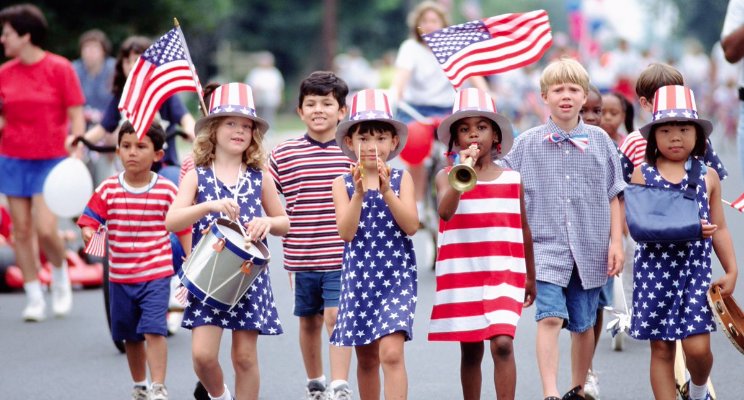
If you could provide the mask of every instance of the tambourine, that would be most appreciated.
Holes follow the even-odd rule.
[[[736,349],[744,355],[744,314],[737,304],[735,300],[732,296],[722,297],[719,286],[712,286],[707,293],[707,298],[712,310],[713,315],[723,329],[724,332]]]

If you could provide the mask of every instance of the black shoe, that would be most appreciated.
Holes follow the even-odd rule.
[[[578,394],[582,389],[582,385],[581,387],[580,385],[573,388],[563,396],[561,400],[585,400],[585,397],[584,397]]]
[[[198,381],[195,388],[193,393],[195,400],[210,400],[210,398],[207,391],[203,385],[200,381]]]
[[[544,399],[545,400],[561,400],[561,399],[555,396],[549,396]]]

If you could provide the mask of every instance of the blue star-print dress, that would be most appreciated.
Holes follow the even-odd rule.
[[[637,339],[663,340],[668,341],[682,339],[692,335],[714,331],[715,325],[707,300],[706,293],[711,283],[712,275],[711,262],[712,240],[708,238],[703,240],[671,243],[637,243],[635,253],[633,271],[633,299],[630,335]],[[679,184],[670,183],[663,178],[655,167],[643,163],[641,166],[646,185],[658,187],[676,188],[680,190],[686,190],[688,179],[687,175]],[[702,219],[709,219],[709,205],[704,177],[701,175],[696,197]],[[702,170],[706,170],[704,164]]]
[[[397,332],[404,332],[406,340],[411,340],[414,314],[417,298],[417,275],[415,255],[411,239],[404,233],[395,221],[387,205],[378,190],[368,190],[364,196],[358,229],[353,240],[345,244],[342,268],[341,291],[337,321],[330,339],[331,344],[342,346],[355,346],[369,344],[382,337]],[[402,171],[394,168],[391,172],[391,189],[398,196],[402,175]],[[353,196],[354,188],[350,173],[344,176],[349,197]]]
[[[259,275],[240,301],[230,312],[221,311],[205,304],[188,292],[182,326],[188,329],[204,325],[211,325],[233,330],[256,330],[263,335],[277,335],[283,332],[273,296],[268,269]],[[262,215],[261,194],[262,171],[248,168],[241,178],[242,184],[235,187],[229,187],[217,179],[210,168],[196,167],[198,187],[195,203],[200,203],[226,197],[233,198],[234,189],[239,188],[238,201],[240,208],[240,221],[244,223]],[[219,213],[208,213],[192,227],[193,249],[202,237],[202,231],[211,225],[213,221],[219,217]]]

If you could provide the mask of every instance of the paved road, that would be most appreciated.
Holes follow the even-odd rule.
[[[71,315],[64,319],[53,319],[37,324],[24,323],[19,318],[24,302],[23,293],[5,293],[0,295],[0,399],[127,399],[131,384],[124,356],[119,354],[110,341],[103,310],[102,295],[100,288],[75,291],[75,306]],[[406,358],[411,399],[460,399],[459,374],[459,350],[456,344],[429,343],[425,339],[434,290],[434,276],[432,270],[423,267],[419,273],[419,293],[413,341],[406,344]],[[271,266],[275,295],[285,331],[284,335],[259,339],[259,354],[262,380],[261,399],[301,399],[305,379],[297,342],[298,322],[291,314],[292,300],[286,276],[281,267],[281,244],[272,238],[269,245],[273,255]],[[595,368],[599,374],[604,399],[648,399],[652,397],[648,380],[649,349],[646,342],[627,341],[625,351],[613,353],[606,334],[602,339],[595,360]],[[535,337],[534,307],[526,310],[519,324],[515,343],[518,372],[517,399],[541,399],[534,349]],[[715,360],[712,377],[720,399],[741,399],[744,356],[735,351],[721,331],[711,335]],[[184,330],[169,339],[169,360],[167,382],[172,399],[188,399],[196,379],[190,363],[190,335]],[[722,154],[733,175],[724,184],[724,198],[731,199],[744,191],[744,182],[731,152],[724,148]],[[744,216],[727,207],[726,214],[737,249],[738,264],[744,267]],[[569,385],[568,333],[561,334],[561,372],[559,378],[562,389],[567,390]],[[484,376],[483,398],[495,398],[492,382],[493,364],[487,357],[483,362]],[[223,341],[222,360],[228,378],[233,379],[228,358],[230,338],[226,334]],[[738,298],[744,304],[744,278],[739,277]],[[720,267],[716,263],[714,275],[720,274]],[[352,371],[351,382],[355,388],[356,380]]]

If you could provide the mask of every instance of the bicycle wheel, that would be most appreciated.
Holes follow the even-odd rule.
[[[104,304],[107,324],[109,329],[109,332],[112,333],[111,322],[110,304],[109,283],[109,265],[107,256],[100,259],[102,263],[103,267],[103,290]],[[125,349],[124,342],[115,340],[112,339],[116,348],[118,349],[121,354],[125,353]]]

